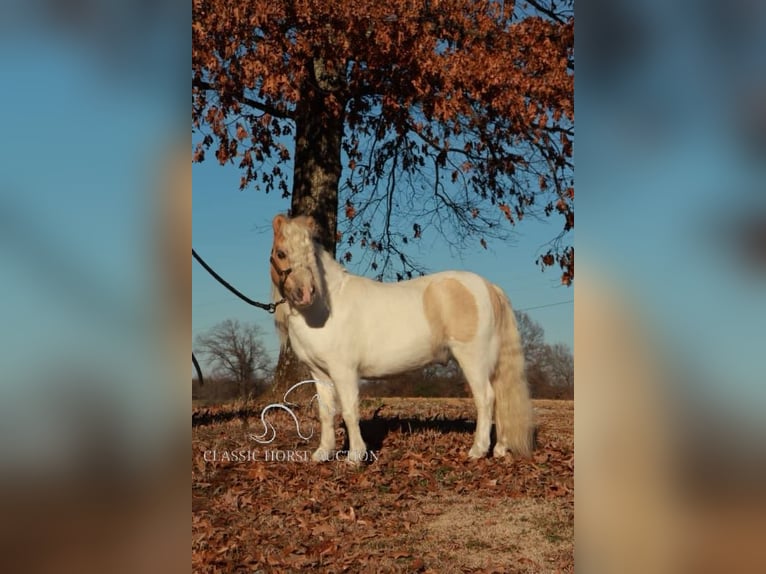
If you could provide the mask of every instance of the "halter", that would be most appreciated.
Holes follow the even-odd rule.
[[[279,282],[278,287],[280,292],[283,296],[283,298],[277,305],[285,301],[284,294],[284,288],[287,277],[292,270],[289,266],[287,269],[281,270],[278,266],[273,256],[270,256],[270,263],[279,277]]]

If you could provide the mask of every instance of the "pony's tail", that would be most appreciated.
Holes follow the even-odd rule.
[[[534,438],[534,427],[532,407],[525,372],[525,363],[521,341],[514,313],[504,292],[497,286],[491,285],[490,292],[495,313],[495,326],[499,339],[499,344],[497,360],[491,380],[495,395],[496,446],[494,448],[494,456],[503,457],[508,449],[516,456],[529,456],[533,448]]]

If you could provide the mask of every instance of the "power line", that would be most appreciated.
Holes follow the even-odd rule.
[[[535,306],[519,309],[515,309],[515,311],[525,311],[538,309],[567,304],[575,302],[573,299],[571,300],[564,301]]]

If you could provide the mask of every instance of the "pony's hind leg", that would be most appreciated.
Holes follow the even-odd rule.
[[[454,345],[451,349],[454,357],[458,362],[470,386],[474,399],[477,411],[477,421],[473,444],[468,454],[470,458],[481,458],[487,455],[490,444],[490,437],[494,404],[494,390],[490,382],[488,368],[484,359],[485,354],[474,348]]]
[[[359,400],[358,375],[354,372],[346,372],[339,374],[333,373],[333,379],[335,383],[342,410],[342,415],[345,422],[349,440],[348,462],[355,463],[365,460],[366,456],[366,446],[362,438],[359,423]]]
[[[316,382],[315,384],[317,395],[317,405],[321,426],[320,446],[312,453],[312,460],[317,461],[325,461],[329,459],[335,449],[335,431],[334,426],[335,404],[336,400],[334,386],[325,378],[312,373],[312,376]]]

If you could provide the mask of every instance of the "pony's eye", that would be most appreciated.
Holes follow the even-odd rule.
[[[278,259],[282,260],[286,258],[286,255],[284,251],[280,250],[278,250],[276,254]]]

